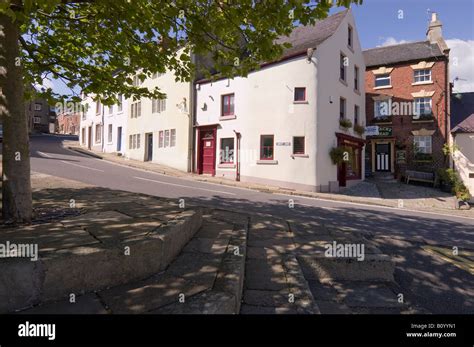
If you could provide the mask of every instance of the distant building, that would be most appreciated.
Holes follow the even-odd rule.
[[[388,173],[399,177],[404,176],[406,169],[427,172],[434,172],[447,164],[442,149],[444,144],[448,142],[450,128],[449,121],[449,96],[450,92],[448,62],[449,58],[449,50],[443,38],[441,30],[442,25],[434,12],[427,31],[427,39],[423,41],[380,47],[364,51],[366,70],[365,82],[366,92],[367,125],[368,125],[366,153],[368,170],[375,174]]]
[[[29,133],[47,133],[54,132],[55,128],[56,118],[56,113],[54,109],[49,105],[45,99],[37,98],[26,103],[25,110],[28,116],[28,125]]]
[[[57,132],[61,134],[79,135],[80,123],[80,114],[76,112],[65,112],[57,115]]]

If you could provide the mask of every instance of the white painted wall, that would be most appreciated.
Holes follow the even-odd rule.
[[[331,148],[337,146],[336,131],[360,138],[352,129],[345,131],[339,127],[339,101],[340,97],[346,98],[346,117],[354,123],[354,104],[359,105],[359,124],[365,124],[365,64],[355,22],[351,10],[346,16],[333,36],[318,46],[316,53],[317,63],[317,98],[317,131],[318,143],[317,152],[318,174],[317,185],[326,186],[328,182],[337,180],[337,166],[332,163],[329,154]],[[339,81],[339,59],[341,51],[348,59],[349,66],[346,67],[346,85]],[[359,93],[354,92],[354,65],[359,66]],[[347,46],[347,30],[349,24],[353,29],[353,50]],[[364,179],[364,150],[362,150],[362,179]],[[361,180],[347,182],[348,186]]]
[[[104,152],[109,153],[113,153],[117,152],[118,136],[118,128],[122,127],[121,145],[121,149],[120,153],[125,154],[127,147],[126,132],[128,113],[129,107],[128,106],[128,102],[124,97],[122,100],[122,108],[120,112],[118,105],[112,105],[112,113],[109,112],[109,107],[104,105]],[[113,126],[112,127],[112,141],[109,141],[109,125]]]
[[[461,149],[453,154],[455,168],[461,178],[473,197],[471,198],[471,202],[474,202],[474,178],[470,178],[468,174],[474,174],[474,133],[459,133],[454,136],[454,143]]]
[[[365,102],[364,79],[365,66],[353,18],[349,11],[336,34],[318,47],[310,63],[305,56],[270,65],[250,74],[245,78],[228,79],[200,84],[197,91],[197,107],[196,122],[200,126],[218,123],[216,146],[216,176],[220,177],[235,178],[235,167],[225,168],[219,166],[220,139],[233,136],[236,147],[235,132],[241,132],[241,180],[272,184],[284,187],[317,191],[323,186],[328,186],[329,181],[337,181],[336,166],[332,164],[329,155],[330,148],[336,145],[336,132],[343,132],[339,127],[339,95],[346,98],[349,119],[353,116],[352,111],[355,102],[360,106],[360,120],[365,123]],[[274,158],[276,162],[271,164],[263,164],[259,162],[260,152],[260,136],[274,134],[274,142],[290,142],[291,146],[274,146]],[[221,120],[221,95],[235,93],[235,119]],[[339,82],[339,55],[341,50],[351,59],[347,72],[348,87]],[[305,157],[292,157],[293,136],[305,136]],[[293,103],[294,87],[306,87],[306,104]],[[359,65],[359,83],[360,95],[353,92],[353,64]],[[351,23],[353,28],[354,54],[347,47],[347,23]],[[362,169],[364,162],[362,150]],[[328,103],[331,96],[333,103]],[[352,130],[347,133],[353,136]]]
[[[121,153],[124,154],[126,147],[126,128],[127,112],[128,108],[126,99],[123,99],[123,104],[121,113],[118,110],[118,105],[113,105],[112,108],[113,111],[110,115],[108,106],[101,105],[99,113],[96,112],[96,103],[92,98],[92,96],[86,96],[83,100],[83,104],[88,106],[85,112],[85,119],[81,114],[79,140],[82,147],[87,147],[87,139],[90,125],[92,128],[92,150],[110,153],[117,152],[117,143],[118,139],[117,134],[117,128],[122,126],[122,149]],[[98,124],[103,125],[101,132],[101,137],[100,141],[96,141],[96,125]],[[112,124],[112,141],[108,142],[108,128],[109,124]],[[83,134],[82,129],[85,128],[85,142],[82,138]]]

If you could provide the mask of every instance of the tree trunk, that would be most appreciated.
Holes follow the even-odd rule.
[[[31,222],[32,214],[32,199],[30,174],[29,139],[27,117],[25,110],[23,77],[20,56],[19,37],[20,33],[18,21],[13,22],[10,17],[0,14],[0,114],[3,125],[3,134],[2,163],[3,167],[2,184],[2,211],[4,221],[20,222]]]

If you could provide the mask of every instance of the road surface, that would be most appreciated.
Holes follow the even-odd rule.
[[[90,157],[62,148],[62,142],[66,137],[44,135],[31,137],[31,166],[33,171],[74,180],[103,187],[177,199],[184,198],[187,202],[210,205],[215,207],[257,211],[296,221],[312,221],[336,227],[352,228],[361,232],[373,233],[377,239],[386,239],[387,243],[381,250],[396,257],[398,263],[395,275],[397,282],[403,289],[411,294],[412,299],[429,311],[435,313],[474,313],[474,276],[467,271],[455,266],[450,262],[424,251],[421,246],[428,244],[474,252],[474,218],[453,216],[445,214],[415,211],[352,203],[268,193],[168,176],[132,168]],[[402,245],[393,245],[390,241],[395,239],[405,241]],[[295,204],[294,208],[289,208],[289,199],[293,199]]]

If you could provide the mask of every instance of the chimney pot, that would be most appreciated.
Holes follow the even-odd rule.
[[[431,16],[431,22],[433,22],[437,21],[437,13],[435,12],[433,12]]]

